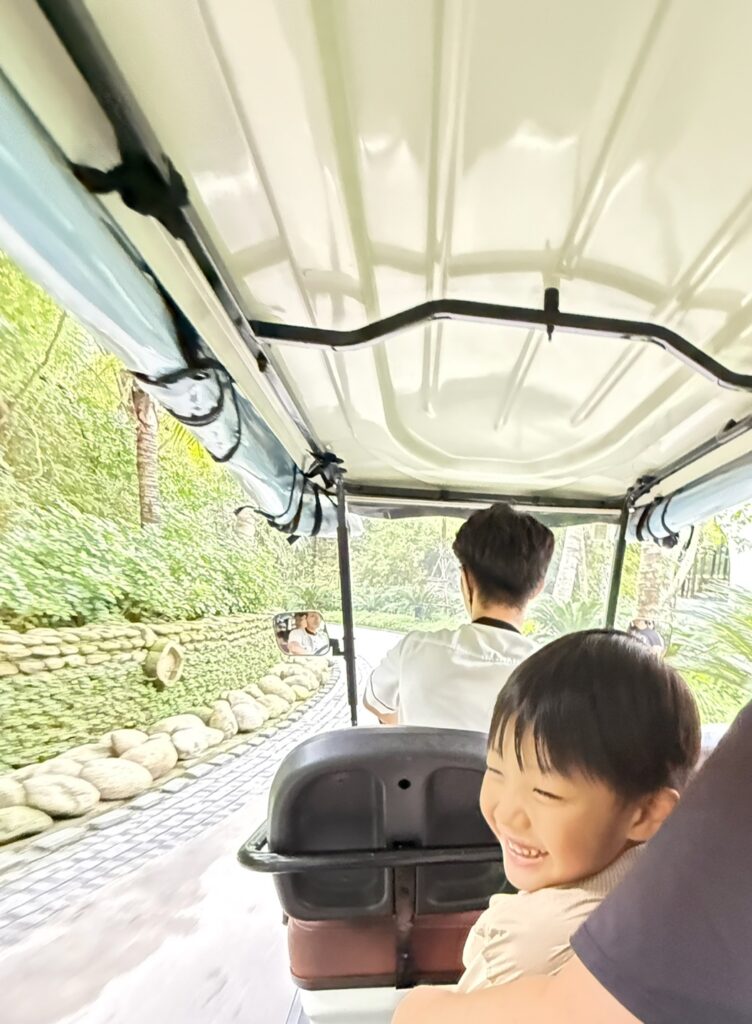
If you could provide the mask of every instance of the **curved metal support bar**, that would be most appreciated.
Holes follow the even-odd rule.
[[[649,474],[639,479],[628,495],[632,507],[641,499],[665,480],[727,444],[752,430],[752,414],[738,421],[731,420],[711,438],[661,468],[653,474]]]
[[[725,366],[673,330],[661,325],[647,322],[563,312],[555,308],[537,309],[445,298],[426,302],[397,314],[352,330],[332,330],[251,320],[250,326],[258,340],[339,350],[367,347],[404,330],[435,320],[443,319],[521,327],[546,329],[550,336],[555,328],[567,332],[595,334],[654,344],[713,382],[730,389],[752,391],[752,375],[737,372]]]
[[[272,874],[288,874],[318,870],[388,869],[446,864],[465,864],[498,861],[498,846],[492,844],[475,847],[437,847],[310,853],[287,855],[270,852],[258,848],[258,832],[241,847],[237,855],[240,863],[254,871]]]

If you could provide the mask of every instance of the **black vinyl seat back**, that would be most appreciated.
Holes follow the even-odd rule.
[[[309,738],[288,755],[279,768],[271,788],[268,821],[268,850],[287,855],[429,847],[484,847],[496,842],[480,813],[478,800],[485,767],[486,737],[481,733],[410,727],[342,730]],[[275,882],[282,905],[288,916],[307,921],[390,915],[394,906],[394,869],[361,867],[344,870],[317,870],[277,876]],[[490,896],[505,884],[499,847],[478,863],[419,866],[416,873],[415,909],[417,914],[451,913],[484,908]]]

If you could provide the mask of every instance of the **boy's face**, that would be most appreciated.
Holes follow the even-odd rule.
[[[522,767],[518,762],[514,746],[514,721],[506,727],[501,753],[489,748],[480,801],[482,813],[501,844],[506,877],[516,888],[527,891],[576,882],[599,872],[617,859],[637,835],[644,808],[636,803],[627,803],[604,783],[578,773],[568,776],[543,771],[539,766],[532,734],[524,736],[521,751]]]

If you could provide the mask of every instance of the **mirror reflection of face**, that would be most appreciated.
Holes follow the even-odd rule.
[[[317,611],[309,611],[306,616],[307,623],[306,627],[310,633],[316,633],[320,629],[322,622],[322,616]]]

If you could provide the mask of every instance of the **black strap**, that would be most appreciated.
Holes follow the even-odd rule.
[[[218,387],[218,396],[216,404],[204,414],[191,416],[184,416],[168,408],[172,417],[187,427],[203,427],[213,424],[220,416],[224,410],[225,396],[225,387],[218,372],[215,377]],[[190,367],[185,369],[158,377],[153,377],[136,372],[132,375],[140,382],[157,388],[169,388],[170,385],[186,379],[194,378],[199,380],[209,375],[203,370],[197,367]]]
[[[520,630],[510,623],[504,620],[486,616],[482,616],[473,620],[473,624],[477,624],[486,625],[520,634]]]
[[[669,548],[675,547],[678,543],[679,539],[679,535],[668,526],[666,522],[666,517],[673,494],[666,501],[661,512],[661,523],[668,536],[662,542],[662,546]]]
[[[646,523],[654,507],[652,501],[651,503],[646,504],[639,517],[636,527],[636,537],[639,542],[643,542],[645,538],[644,533]]]
[[[291,522],[282,528],[285,532],[289,533],[288,541],[291,545],[299,539],[296,533],[302,515],[304,502],[307,495],[307,485],[310,483],[314,500],[314,522],[310,536],[315,536],[319,534],[323,520],[322,496],[330,497],[326,491],[332,484],[328,471],[330,467],[341,465],[342,460],[331,452],[321,453],[312,453],[315,462],[308,470],[302,473],[303,481],[296,512]],[[313,481],[316,476],[321,476],[324,487],[318,485]],[[290,501],[291,503],[294,495],[295,476]]]
[[[314,524],[311,532],[311,536],[317,536],[321,528],[323,517],[323,511],[321,503],[320,492],[317,487],[314,491],[315,506],[314,515]]]
[[[197,416],[184,416],[169,408],[167,400],[162,402],[175,419],[189,428],[201,428],[213,424],[221,415],[225,409],[226,392],[229,392],[235,413],[236,423],[235,435],[229,448],[219,455],[211,451],[203,441],[204,446],[213,460],[219,463],[227,462],[235,455],[242,441],[242,431],[241,416],[237,393],[232,379],[222,365],[211,359],[200,359],[195,364],[156,377],[133,371],[132,376],[138,381],[150,387],[168,389],[172,385],[189,378],[199,380],[211,377],[216,381],[218,388],[218,398],[216,404],[205,413]]]
[[[641,542],[645,540],[646,532],[652,540],[660,546],[669,549],[675,547],[679,540],[679,535],[669,527],[665,520],[672,496],[665,500],[659,496],[643,507],[636,526],[636,539]],[[661,524],[666,533],[666,537],[657,537],[652,528],[650,520],[654,511],[663,504],[660,513]]]
[[[333,483],[331,476],[331,468],[343,465],[343,460],[339,458],[332,452],[321,452],[311,451],[310,453],[314,460],[313,464],[304,474],[307,479],[312,480],[317,476],[321,477],[323,483],[326,489],[332,487]]]
[[[415,983],[415,967],[412,941],[416,910],[417,873],[416,867],[397,867],[394,871],[394,912],[395,934],[395,987],[400,990],[412,987]]]
[[[155,217],[175,238],[185,240],[187,236],[187,224],[184,211],[189,201],[187,188],[184,181],[172,163],[167,160],[166,173],[162,173],[149,157],[134,153],[124,156],[121,163],[105,172],[89,166],[72,164],[71,169],[76,177],[91,194],[119,193],[125,205],[141,215]]]
[[[294,465],[293,476],[287,508],[278,516],[272,516],[259,509],[254,509],[260,514],[275,528],[287,534],[288,544],[295,544],[299,538],[297,531],[302,516],[305,498],[312,494],[314,503],[313,514],[313,525],[309,536],[317,536],[320,532],[323,522],[324,511],[322,500],[326,498],[333,503],[333,498],[327,489],[331,487],[331,481],[327,472],[330,467],[340,465],[342,461],[332,453],[314,453],[314,465],[304,472]],[[299,496],[295,491],[299,476],[303,478]],[[291,520],[287,520],[297,497],[297,506]],[[316,484],[313,479],[318,476],[322,478],[323,486]]]

